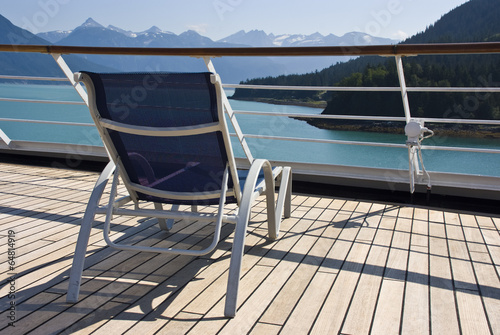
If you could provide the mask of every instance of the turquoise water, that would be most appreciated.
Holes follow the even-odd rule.
[[[249,145],[255,157],[276,160],[387,168],[408,169],[407,149],[370,147],[348,145],[253,139],[248,139]],[[339,131],[319,129],[304,122],[287,117],[238,115],[238,121],[244,133],[251,134],[320,139],[367,141],[390,143],[405,143],[405,136],[401,135],[360,132]],[[30,124],[14,122],[0,122],[0,127],[11,139],[92,145],[102,145],[96,130],[89,127]],[[431,171],[466,173],[483,175],[500,176],[500,154],[467,153],[425,150],[424,155],[425,167]],[[88,110],[85,106],[10,102],[0,102],[0,117],[92,123]],[[0,84],[0,97],[74,101],[82,101],[71,86],[56,85],[22,85]],[[234,110],[261,111],[283,113],[319,114],[321,109],[305,107],[273,105],[253,102],[230,100]],[[500,149],[500,140],[441,137],[437,135],[424,141],[424,145],[457,146]],[[235,142],[236,154],[242,157],[242,151],[238,150]]]

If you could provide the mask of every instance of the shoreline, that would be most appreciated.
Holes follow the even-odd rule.
[[[348,131],[359,131],[385,133],[398,134],[404,134],[404,122],[374,122],[352,121],[344,122],[337,120],[321,120],[309,118],[296,117],[295,119],[307,122],[307,123],[320,129]],[[494,139],[500,139],[500,126],[484,125],[450,124],[434,123],[426,123],[426,127],[435,132],[435,136],[461,137]]]
[[[306,107],[319,108],[324,109],[327,105],[327,101],[312,101],[308,102],[297,100],[284,100],[269,98],[233,98],[232,96],[227,99],[245,101],[249,101],[258,102],[276,105],[286,105]]]
[[[365,121],[321,120],[314,118],[292,117],[295,119],[307,122],[310,125],[320,129],[347,131],[359,131],[383,133],[398,134],[404,134],[404,122],[376,121],[378,122]],[[436,136],[461,137],[496,139],[500,139],[500,126],[482,125],[453,124],[435,123],[427,123],[426,125],[429,129],[433,130]],[[278,105],[287,105],[317,108],[326,108],[327,101],[306,102],[297,100],[283,100],[268,98],[238,98],[228,97],[228,99],[259,102],[264,103]]]

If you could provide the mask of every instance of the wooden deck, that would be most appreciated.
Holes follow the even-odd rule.
[[[5,334],[197,334],[385,334],[500,334],[500,219],[496,217],[358,201],[354,199],[330,198],[293,194],[292,217],[283,221],[280,238],[272,243],[266,239],[265,205],[262,198],[255,206],[246,242],[237,316],[232,320],[222,317],[232,237],[234,225],[223,226],[221,241],[216,251],[204,257],[172,256],[111,250],[102,240],[102,216],[98,217],[91,235],[80,301],[73,305],[65,303],[68,275],[81,218],[97,173],[0,163],[0,248],[2,257],[0,265],[0,333]],[[146,219],[137,227],[137,219],[116,218],[112,231],[113,236],[136,244],[180,247],[199,242],[203,245],[210,228],[195,222],[179,222],[171,233],[161,232],[153,219]],[[8,257],[9,245],[15,252],[14,265],[10,268]],[[9,326],[10,317],[15,317],[15,327]]]

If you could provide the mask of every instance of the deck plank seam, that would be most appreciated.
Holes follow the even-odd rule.
[[[368,332],[370,334],[372,333],[376,315],[378,308],[383,283],[385,279],[386,270],[388,265],[390,253],[391,253],[391,247],[393,243],[395,229],[397,218],[397,214],[395,217],[389,214],[388,218],[393,218],[394,223],[392,225],[393,229],[391,231],[391,236],[387,246],[380,245],[388,248],[387,253],[384,264],[384,268],[381,275],[380,284],[374,306],[370,324]],[[387,204],[386,206],[384,214],[388,212]]]
[[[349,251],[347,251],[342,262],[336,270],[335,278],[333,280],[329,289],[325,296],[325,300],[321,304],[316,315],[313,320],[308,331],[308,333],[312,332],[315,327],[328,298],[330,295],[340,272],[344,264],[347,257],[348,257]],[[343,220],[343,222],[339,232],[323,260],[318,268],[318,269],[313,277],[313,279],[323,266],[327,258],[331,251],[338,242],[341,241],[340,237],[342,233],[348,224],[354,212],[354,210],[349,211],[349,218]],[[345,214],[346,210],[343,208],[348,204],[347,200],[339,209],[335,216]],[[349,249],[350,250],[355,241],[353,240]],[[356,235],[356,237],[359,233],[359,228]],[[332,217],[332,222],[334,219]],[[307,288],[306,289],[304,292],[306,292]],[[329,274],[332,272],[328,272]]]
[[[117,280],[127,275],[135,269],[131,269],[131,270],[124,273],[119,277],[114,278],[114,280],[106,285],[99,289],[99,291],[105,290],[106,288],[115,284]],[[113,300],[131,287],[124,287],[123,290],[117,293],[108,300],[104,301],[102,305],[109,303],[109,302],[120,303],[119,301]],[[119,267],[138,254],[139,253],[134,253],[130,257],[124,260],[120,263],[115,265],[113,268],[104,270],[103,274],[110,271],[116,271],[115,267]],[[157,286],[162,285],[166,281],[173,276],[175,276],[178,272],[182,270],[182,268],[169,276],[162,282],[157,284]],[[167,263],[162,263],[158,268],[158,269],[165,266],[169,263],[174,261],[179,256],[175,256],[170,259]],[[192,257],[193,259],[187,263],[186,267],[188,265],[196,260],[196,257]],[[80,320],[86,317],[89,314],[82,316]],[[136,283],[140,281],[142,279],[136,279]],[[131,305],[129,304],[125,304],[125,308]],[[83,298],[82,301],[90,297]],[[180,287],[178,287],[178,290],[183,289]],[[151,258],[157,257],[153,255]],[[162,242],[160,241],[155,244]],[[93,278],[95,281],[96,277]],[[72,308],[73,306],[68,307]],[[144,276],[148,276],[147,274]]]
[[[145,318],[149,317],[149,315],[154,314],[161,305],[164,304],[168,303],[168,301],[170,301],[172,297],[169,297],[164,301],[157,306],[157,307],[141,317],[142,321]],[[226,235],[228,236],[222,236],[221,234],[221,241],[222,241],[230,237],[232,233],[232,231],[228,231]],[[138,302],[143,297],[139,297],[131,303],[130,302],[130,306],[132,306]],[[171,277],[175,275],[176,274],[172,274],[169,278],[166,278],[163,282],[158,284],[157,286],[159,286],[168,281]],[[130,329],[136,325],[140,320],[138,320],[133,324],[135,325],[131,325],[129,329]],[[196,261],[196,259],[204,259],[200,257],[196,257],[191,261]],[[162,268],[168,264],[163,264],[158,268]],[[224,254],[231,252],[229,251],[230,247],[229,246],[228,249]],[[182,288],[179,288],[177,292],[182,292]],[[197,276],[202,275],[203,271],[199,274],[197,274]],[[222,273],[219,277],[223,275],[227,270]],[[217,261],[215,258],[214,260],[210,260],[213,262]],[[184,288],[189,282],[189,281],[183,286]],[[197,296],[203,293],[201,291]],[[229,227],[229,223],[225,227]],[[105,323],[100,327],[104,327]],[[183,312],[183,310],[182,309],[179,313]],[[178,270],[182,272],[182,269]],[[217,280],[216,278],[214,281]]]
[[[316,238],[315,242],[311,246],[305,254],[291,274],[283,284],[274,297],[266,309],[264,309],[261,315],[257,320],[254,326],[258,324],[256,323],[261,323],[275,325],[283,327],[286,323],[292,312],[296,307],[298,303],[302,297],[305,293],[309,284],[307,285],[296,301],[288,317],[284,320],[283,324],[266,322],[262,321],[262,317],[265,313],[269,309],[285,287],[295,272],[298,271],[299,267],[305,260],[308,256],[310,252],[318,242],[323,234],[327,230],[327,226],[325,226],[320,230],[322,230],[319,236],[315,236]],[[316,222],[320,220],[316,219],[310,224],[309,228],[313,227]],[[327,210],[328,206],[323,208],[320,215],[316,216],[319,217]],[[319,269],[321,262],[317,266]],[[313,273],[310,280],[314,277]],[[299,243],[300,239],[295,242]],[[308,212],[314,208],[313,206]],[[291,250],[293,249],[293,245],[290,249]],[[305,232],[309,231],[308,228]],[[287,256],[285,255],[283,259]]]
[[[269,253],[273,251],[280,241],[291,236],[288,235],[297,236],[301,234],[297,234],[292,231],[293,229],[301,224],[301,219],[305,217],[309,211],[311,211],[314,207],[307,206],[307,210],[302,212],[302,216],[294,218],[297,221],[289,229],[286,233],[282,235],[279,239],[275,241],[273,245],[262,257],[262,259],[266,258]],[[280,252],[280,258],[273,268],[277,268],[287,257],[292,249],[297,245],[302,237],[301,235],[292,245],[288,247],[288,251],[284,252]],[[254,291],[257,291],[259,287],[263,284],[268,277],[272,275],[273,271],[270,271],[265,278],[264,277]],[[246,273],[242,275],[242,279],[254,268],[260,264],[257,262]],[[249,295],[245,300],[240,303],[240,308],[250,299],[252,295]],[[258,323],[258,322],[269,306],[267,306],[262,312],[260,316],[257,319],[254,325]],[[284,283],[280,289],[277,292],[275,296],[271,299],[270,306],[274,300],[281,290],[281,289],[285,284]],[[313,225],[315,221],[311,220],[308,229]],[[303,256],[298,262],[295,260],[293,261],[300,264],[300,263],[305,256]],[[299,265],[296,265],[295,269],[291,272],[293,273]],[[309,200],[308,199],[304,199],[303,203]],[[292,219],[294,212],[292,209]],[[314,202],[317,203],[319,200]],[[254,328],[253,328],[248,331],[250,331]]]
[[[374,233],[373,233],[371,241],[367,240],[361,240],[365,243],[370,242],[369,245],[370,245],[368,249],[365,257],[364,262],[359,272],[359,275],[350,300],[347,307],[347,310],[340,325],[339,330],[340,334],[343,334],[343,329],[347,320],[350,308],[355,298],[356,292],[358,288],[367,264],[366,263],[372,250],[374,241],[378,232],[379,227],[382,220],[383,214],[385,206],[377,221],[377,226]],[[373,203],[367,213],[367,217],[372,214],[368,214],[373,206]],[[374,308],[371,319],[373,319],[375,312],[375,308]],[[383,284],[381,280],[380,285]],[[356,241],[357,239],[353,240]],[[366,216],[365,219],[366,221]]]
[[[464,224],[463,219],[461,214],[459,217],[460,221],[465,244],[470,261],[477,289],[477,292],[480,298],[482,307],[483,309],[484,315],[486,319],[490,334],[494,334],[491,322],[488,316],[488,313],[483,294],[476,270],[476,266],[473,266],[476,262],[472,256],[469,244],[470,243],[467,239],[467,235],[464,228]],[[481,232],[481,236],[484,243],[484,237]],[[477,225],[476,217],[474,219]]]

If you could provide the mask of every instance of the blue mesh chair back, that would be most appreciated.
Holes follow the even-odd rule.
[[[195,127],[219,122],[216,90],[211,81],[211,73],[157,73],[153,74],[141,73],[100,74],[84,72],[92,79],[95,91],[98,117],[128,126],[159,128]],[[224,139],[221,131],[185,136],[151,136],[132,134],[110,129],[105,129],[120,161],[123,171],[130,182],[161,191],[189,193],[194,192],[210,192],[222,189],[222,180],[228,161]],[[168,199],[141,193],[135,192],[137,199],[158,202],[177,204],[215,204],[219,202],[219,197],[201,200],[197,199],[182,200]],[[236,202],[235,198],[231,195],[226,202]],[[228,188],[233,189],[233,183],[230,176]]]

